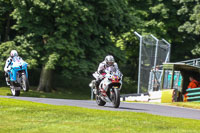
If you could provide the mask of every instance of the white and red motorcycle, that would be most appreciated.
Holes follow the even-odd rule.
[[[116,108],[118,108],[120,104],[120,92],[122,85],[122,79],[123,75],[122,74],[119,70],[116,70],[112,67],[108,67],[105,71],[105,73],[99,76],[104,76],[100,79],[104,79],[100,82],[98,89],[97,87],[96,89],[95,80],[93,80],[90,86],[93,87],[94,93],[96,96],[96,102],[99,106],[103,106],[107,103],[105,102],[112,102],[113,106]],[[98,77],[99,79],[97,72],[92,75],[97,79]]]

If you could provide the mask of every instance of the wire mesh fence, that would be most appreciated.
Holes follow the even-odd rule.
[[[159,40],[155,37],[152,35],[150,35],[142,36],[137,33],[135,33],[136,35],[140,37],[140,53],[138,77],[138,93],[144,93],[150,91],[156,91],[160,89],[160,84],[162,73],[162,68],[159,66],[161,65],[165,62],[167,62],[169,61],[170,53],[170,45],[167,41],[163,40]]]
[[[142,42],[142,46],[141,59],[141,63],[140,80],[140,93],[142,93],[147,92],[148,86],[149,85],[148,82],[150,74],[150,72],[154,65],[155,54],[156,50],[156,42],[149,34],[148,36],[144,36]]]

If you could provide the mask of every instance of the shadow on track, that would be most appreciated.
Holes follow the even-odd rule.
[[[145,111],[149,111],[145,109],[139,109],[126,107],[120,107],[115,109],[122,110],[136,110]],[[104,107],[109,108],[113,108],[115,107],[109,106],[105,106]]]

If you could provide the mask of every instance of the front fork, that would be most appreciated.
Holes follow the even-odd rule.
[[[110,90],[110,97],[109,97],[112,102],[113,99],[114,94],[115,95],[114,89],[119,89],[120,91],[120,87],[112,87]]]

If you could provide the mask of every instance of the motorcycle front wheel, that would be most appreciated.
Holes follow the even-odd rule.
[[[113,93],[111,97],[113,106],[114,108],[118,108],[120,104],[120,92],[118,88],[114,88],[113,91]]]

